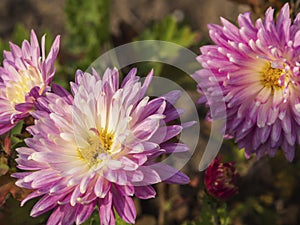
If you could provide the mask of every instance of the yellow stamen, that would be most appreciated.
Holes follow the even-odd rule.
[[[43,92],[44,88],[44,83],[42,77],[40,73],[36,68],[29,66],[27,70],[20,70],[18,71],[20,76],[17,82],[11,82],[7,84],[6,89],[7,97],[13,107],[14,106],[20,103],[24,103],[26,94],[28,94],[33,87],[38,86],[42,89],[40,89],[40,94]]]
[[[78,149],[78,154],[81,159],[86,161],[89,166],[91,167],[98,163],[102,161],[99,157],[101,154],[110,153],[111,153],[111,148],[113,143],[114,135],[115,134],[107,132],[107,130],[101,128],[100,131],[96,131],[88,140],[89,146],[83,149]]]
[[[262,74],[262,78],[261,81],[264,86],[267,87],[271,88],[273,90],[278,88],[282,89],[283,87],[283,86],[279,81],[281,76],[283,75],[284,71],[283,69],[275,68],[274,69],[271,65],[271,63],[267,63],[263,68],[260,73]]]

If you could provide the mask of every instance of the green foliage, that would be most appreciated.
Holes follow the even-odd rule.
[[[10,41],[20,46],[20,45],[24,40],[29,38],[29,31],[21,24],[17,24],[14,29],[11,35]],[[5,40],[1,39],[0,40],[0,52],[2,52],[5,50],[9,50],[9,42]],[[3,54],[1,54],[0,57],[1,63],[3,60]]]
[[[10,137],[12,142],[13,148],[15,148],[14,145],[17,144],[23,140],[17,135],[21,134],[23,125],[23,121],[19,121],[21,122],[17,123],[15,127],[10,131],[11,137]]]
[[[66,48],[73,54],[77,54],[80,58],[78,67],[87,67],[94,59],[100,55],[100,51],[102,46],[106,44],[109,40],[109,10],[110,0],[88,0],[84,1],[80,0],[67,0],[65,8],[66,18],[67,19],[66,24],[68,35],[66,38]]]
[[[116,225],[130,225],[128,223],[124,222],[118,214],[118,213],[115,212],[116,220]]]
[[[233,218],[238,219],[243,221],[245,225],[256,224],[272,224],[276,225],[277,223],[277,215],[275,211],[265,206],[261,200],[259,198],[255,197],[248,197],[244,202],[240,202],[231,210],[229,214],[230,218]]]
[[[3,50],[9,49],[8,48],[8,44],[2,39],[0,39],[0,51],[3,52]],[[3,57],[4,59],[2,52],[0,55],[1,64],[2,66]]]
[[[86,221],[81,225],[98,225],[100,224],[100,220],[99,216],[98,209],[95,209],[94,211],[87,221]]]
[[[172,16],[168,16],[160,21],[153,24],[153,26],[144,30],[134,41],[151,40],[158,40],[170,42],[174,43],[186,48],[190,47],[196,43],[197,39],[197,33],[191,30],[190,26],[182,23],[178,23],[176,19]],[[175,59],[180,53],[172,49],[159,48],[154,50],[158,54],[158,58],[162,59],[167,58],[171,55],[173,55]],[[160,63],[151,62],[147,64],[150,66],[143,67],[143,73],[149,72],[153,68],[156,75],[161,76],[164,65]],[[147,47],[153,52],[153,48],[152,44],[151,46],[145,46],[144,52],[148,52]]]
[[[172,16],[167,16],[167,17],[162,20],[162,21],[155,23],[154,23],[153,27],[147,29],[142,33],[141,33],[137,39],[138,40],[161,40],[175,43],[184,47],[189,47],[194,44],[196,39],[197,33],[192,31],[189,25],[185,25],[181,23],[178,23],[176,19]]]
[[[2,52],[5,50],[9,50],[9,41],[15,44],[19,45],[19,47],[24,40],[29,38],[29,34],[30,34],[28,30],[20,23],[18,24],[16,24],[12,33],[11,36],[8,41],[3,39],[4,38],[0,38],[0,53],[1,51],[0,58],[1,62],[2,62],[4,57],[3,56]]]
[[[99,225],[100,223],[100,221],[98,209],[95,209],[94,211],[87,221],[82,224],[84,225]],[[121,219],[119,215],[115,212],[116,221],[116,225],[130,225],[128,224]]]
[[[20,203],[19,201],[15,199],[10,197],[11,198],[8,198],[5,205],[5,209],[3,209],[3,212],[5,212],[5,220],[0,222],[1,224],[20,225],[45,225],[50,213],[45,213],[39,216],[34,218],[30,216],[30,212],[32,208],[37,201],[37,199],[28,201],[23,207],[20,207]],[[1,210],[0,212],[0,216],[1,214]]]
[[[15,27],[11,37],[11,41],[12,39],[14,43],[18,45],[22,45],[21,44],[24,40],[29,38],[30,34],[28,30],[21,24],[17,24]]]
[[[221,202],[216,200],[212,197],[208,195],[205,194],[202,199],[202,207],[199,213],[199,218],[191,222],[188,222],[183,225],[229,225],[230,223],[230,219],[228,216],[227,210],[227,206],[225,202]]]

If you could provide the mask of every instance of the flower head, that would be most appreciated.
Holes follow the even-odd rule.
[[[214,159],[214,160],[208,167],[205,172],[204,180],[207,192],[212,196],[220,200],[225,201],[229,199],[238,193],[237,178],[238,180],[239,175],[235,168],[234,163],[232,162],[221,163],[220,160],[221,161],[220,157],[218,157]]]
[[[54,63],[58,53],[59,47],[59,36],[57,36],[47,57],[45,55],[45,36],[42,37],[41,50],[35,33],[32,29],[29,43],[27,40],[23,41],[21,48],[13,43],[10,43],[10,51],[4,51],[4,59],[2,67],[0,67],[0,134],[3,134],[12,128],[22,119],[28,116],[30,111],[34,108],[33,104],[37,97],[43,94],[50,89],[50,82],[51,82],[55,72]]]
[[[189,181],[188,177],[174,168],[163,163],[155,162],[156,158],[162,154],[187,151],[187,146],[183,144],[169,141],[183,130],[181,125],[167,125],[167,122],[177,119],[179,115],[172,105],[179,97],[179,93],[175,91],[152,100],[144,95],[152,78],[153,71],[146,78],[142,85],[133,68],[119,86],[119,75],[117,70],[107,69],[102,78],[95,71],[91,74],[78,71],[76,75],[76,82],[71,85],[73,96],[69,94],[63,89],[54,84],[52,88],[54,93],[46,93],[46,97],[38,98],[38,109],[31,114],[36,118],[35,125],[28,128],[33,137],[25,140],[28,147],[17,148],[18,154],[17,164],[20,169],[30,171],[13,174],[18,178],[17,185],[36,190],[21,203],[38,196],[43,196],[33,208],[31,215],[36,216],[53,209],[53,213],[48,220],[48,224],[81,224],[88,218],[97,206],[102,224],[115,224],[114,209],[127,223],[134,223],[136,214],[132,196],[143,199],[155,197],[155,189],[150,185],[161,181],[183,184]]]
[[[215,42],[215,45],[208,45],[200,48],[202,54],[197,58],[204,68],[196,72],[193,76],[199,83],[199,91],[205,95],[200,101],[207,102],[209,106],[216,98],[225,102],[227,119],[226,130],[226,135],[234,138],[240,148],[244,148],[246,157],[250,157],[253,153],[257,154],[258,158],[266,154],[273,156],[280,147],[288,160],[292,160],[294,156],[294,145],[300,143],[300,91],[299,87],[300,45],[300,13],[291,24],[289,13],[289,5],[285,4],[279,13],[275,22],[274,11],[271,7],[266,11],[264,19],[258,19],[254,25],[250,18],[250,13],[241,14],[238,18],[238,27],[222,18],[222,26],[212,24],[208,26],[211,39]],[[218,109],[215,109],[214,116],[218,117]],[[223,93],[220,97],[219,89]]]

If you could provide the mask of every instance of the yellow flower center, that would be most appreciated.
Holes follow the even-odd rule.
[[[107,132],[107,130],[101,128],[100,131],[96,130],[93,135],[89,137],[88,141],[89,145],[88,147],[81,149],[79,147],[78,151],[79,157],[83,160],[85,160],[90,167],[91,167],[97,164],[102,161],[101,156],[102,154],[106,154],[111,152],[111,148],[113,143],[114,135],[115,134]]]
[[[19,78],[16,83],[16,81],[12,81],[7,83],[6,88],[7,99],[8,99],[13,107],[17,104],[26,102],[25,101],[25,97],[27,93],[28,94],[33,87],[38,86],[40,87],[40,94],[43,92],[44,88],[44,83],[42,77],[40,73],[36,68],[29,66],[30,67],[26,70],[20,70],[18,71],[19,75]]]
[[[271,63],[266,63],[266,64],[261,71],[262,77],[261,81],[264,86],[267,87],[271,88],[273,90],[278,88],[282,89],[284,85],[282,84],[280,84],[280,77],[283,75],[284,71],[283,69],[277,68],[273,68],[271,65]]]

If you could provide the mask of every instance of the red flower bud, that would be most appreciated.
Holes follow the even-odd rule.
[[[234,165],[234,162],[230,162],[222,163],[220,161],[220,157],[217,157],[208,167],[205,172],[204,180],[206,187],[207,192],[212,196],[220,200],[225,201],[229,199],[234,195],[238,193],[237,178],[238,180],[239,175]]]

